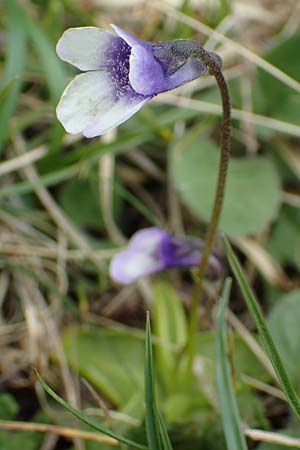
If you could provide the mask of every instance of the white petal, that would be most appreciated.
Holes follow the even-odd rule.
[[[116,38],[114,34],[95,27],[81,27],[77,28],[71,28],[65,31],[57,44],[56,50],[59,58],[75,66],[84,71],[91,70],[97,70],[104,66],[105,52]]]
[[[95,119],[101,114],[105,114],[113,105],[113,87],[106,72],[100,71],[95,71],[78,75],[71,81],[64,91],[57,107],[57,116],[64,127],[69,133],[76,133],[83,132],[89,126],[94,123]]]
[[[139,278],[150,274],[159,271],[161,268],[161,262],[146,253],[141,253],[127,250],[116,255],[112,260],[110,266],[110,275],[113,280],[123,284],[127,284],[131,283],[135,281]]]
[[[167,232],[157,227],[151,227],[137,231],[131,238],[130,241],[130,249],[137,251],[145,252],[149,254],[154,253],[160,244],[166,237],[168,234]]]
[[[97,118],[93,122],[86,127],[83,133],[85,137],[89,138],[101,135],[112,129],[116,127],[127,120],[139,110],[143,105],[149,101],[153,97],[146,97],[137,95],[130,99],[125,95],[114,101],[114,102],[108,110],[100,112]]]
[[[132,47],[132,46],[137,45],[141,45],[141,41],[133,36],[129,33],[117,26],[113,24],[111,24],[111,26],[118,35],[127,42],[128,45]]]

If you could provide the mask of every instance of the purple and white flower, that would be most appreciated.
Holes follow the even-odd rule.
[[[185,268],[198,266],[201,258],[201,254],[204,244],[202,240],[194,237],[173,237],[165,231],[156,227],[151,227],[137,232],[133,235],[128,245],[127,249],[117,254],[112,258],[110,266],[110,275],[113,280],[122,284],[129,284],[144,276],[149,275],[164,270],[172,268]],[[220,265],[216,257],[212,255],[209,258],[209,265],[215,275],[220,273]]]
[[[117,35],[94,27],[70,28],[64,32],[57,45],[57,54],[63,60],[75,66],[85,73],[76,76],[65,89],[57,108],[57,116],[68,133],[82,133],[89,138],[100,135],[126,121],[157,94],[173,89],[194,79],[206,73],[208,68],[198,57],[191,56],[193,47],[194,41],[179,40],[154,44],[137,39],[117,26],[112,26]],[[221,60],[216,54],[210,53],[217,64],[221,67]]]

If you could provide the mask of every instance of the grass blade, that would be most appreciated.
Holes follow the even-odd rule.
[[[162,445],[162,449],[165,450],[173,450],[172,447],[167,431],[165,424],[163,420],[162,416],[158,410],[157,409],[157,413],[158,425],[161,438]]]
[[[92,428],[125,444],[131,447],[135,448],[139,450],[147,450],[149,449],[145,446],[137,443],[115,433],[104,426],[100,425],[92,420],[84,414],[74,408],[53,391],[41,377],[37,371],[35,371],[37,377],[42,386],[47,393],[55,400],[72,414],[76,417],[82,422],[88,425]]]
[[[246,440],[242,431],[240,418],[237,404],[231,382],[230,368],[228,360],[228,347],[226,333],[226,314],[231,285],[231,279],[227,278],[225,282],[218,311],[217,319],[216,340],[216,375],[218,396],[220,404],[223,425],[227,446],[230,450],[247,450]]]
[[[296,416],[300,419],[300,406],[299,399],[290,381],[282,361],[273,341],[273,340],[263,316],[259,305],[246,279],[238,260],[234,254],[230,245],[226,238],[224,238],[225,245],[229,261],[245,300],[252,316],[255,321],[257,329],[269,358],[277,376],[279,382],[286,396],[288,401]]]
[[[23,13],[25,17],[28,33],[38,54],[39,58],[44,69],[44,74],[47,79],[49,88],[53,103],[55,104],[61,95],[63,89],[66,85],[68,80],[68,76],[61,62],[55,52],[54,45],[51,41],[43,28],[23,9]]]
[[[7,33],[7,46],[6,50],[7,58],[3,79],[1,81],[1,87],[5,89],[6,86],[8,88],[1,94],[5,94],[4,99],[2,95],[0,111],[0,150],[7,139],[8,131],[8,123],[16,107],[21,90],[27,55],[27,38],[24,20],[19,14],[19,11],[13,0],[5,0],[4,5],[7,15],[7,20],[8,26]]]
[[[161,446],[159,428],[156,405],[155,392],[154,381],[153,360],[152,349],[151,332],[149,314],[147,312],[146,332],[145,351],[145,419],[147,436],[148,444],[150,450],[161,450]]]

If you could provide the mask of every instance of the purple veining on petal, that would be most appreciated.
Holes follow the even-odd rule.
[[[105,70],[109,73],[111,81],[118,90],[120,92],[121,92],[127,89],[129,82],[129,58],[131,50],[130,46],[120,37],[116,37],[113,41],[110,47],[106,50],[105,57]]]
[[[120,37],[116,37],[113,41],[111,45],[107,50],[105,54],[105,69],[110,76],[110,80],[114,87],[115,100],[119,99],[125,96],[128,102],[138,99],[143,100],[148,96],[135,92],[132,88],[129,81],[129,73],[130,67],[129,60],[131,52],[131,47]]]

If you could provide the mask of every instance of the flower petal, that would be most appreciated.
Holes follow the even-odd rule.
[[[64,91],[57,107],[57,116],[60,121],[66,130],[71,133],[76,133],[81,132],[98,117],[100,113],[106,112],[113,106],[113,88],[106,73],[101,71],[94,71],[78,75],[71,81]]]
[[[111,24],[111,26],[118,35],[131,47],[135,46],[136,45],[140,45],[150,50],[152,48],[152,44],[138,39],[133,36],[129,33],[125,31],[119,27],[113,24]]]
[[[85,137],[90,138],[101,135],[113,128],[114,128],[127,120],[133,115],[146,103],[153,97],[149,96],[147,97],[134,93],[130,87],[126,93],[122,92],[122,95],[118,97],[114,96],[110,101],[111,101],[109,109],[105,108],[105,110],[101,111],[95,119],[84,129],[83,133]]]
[[[139,278],[153,273],[159,271],[163,269],[161,262],[151,255],[130,249],[120,253],[115,256],[112,260],[110,266],[110,274],[111,278],[115,281],[123,284],[127,284],[131,283],[135,281]]]
[[[151,51],[149,51],[140,45],[134,45],[131,50],[129,62],[129,80],[132,87],[138,93],[145,95],[155,95],[160,92],[166,90],[166,78],[162,67],[154,57]]]
[[[164,231],[156,227],[152,227],[147,229],[141,230],[134,234],[129,243],[128,248],[124,251],[115,255],[110,264],[110,275],[113,280],[123,284],[128,284],[135,281],[139,278],[159,271],[164,269],[164,265],[160,258],[159,251],[159,247],[161,243],[169,234]]]
[[[145,252],[151,253],[155,252],[158,247],[161,243],[169,234],[165,231],[157,227],[150,227],[145,229],[140,230],[133,235],[130,240],[130,248],[135,250],[139,250]]]
[[[139,45],[132,46],[129,62],[129,80],[132,87],[138,93],[145,95],[155,95],[173,89],[193,80],[203,75],[207,72],[207,66],[198,59],[194,58],[188,58],[187,62],[180,67],[175,73],[167,77],[166,74],[167,70],[164,70],[162,64],[160,64],[154,56],[152,52]]]
[[[96,70],[104,67],[106,50],[110,47],[117,38],[114,34],[95,27],[80,27],[76,28],[71,28],[65,31],[57,44],[56,50],[59,58],[75,66],[84,71],[92,70]]]

